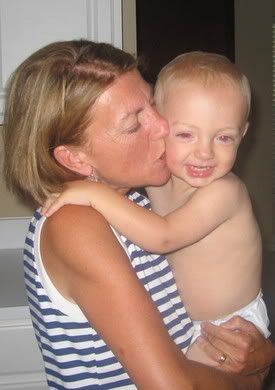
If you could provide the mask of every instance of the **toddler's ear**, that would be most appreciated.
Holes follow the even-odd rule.
[[[247,121],[243,127],[242,130],[242,139],[244,137],[247,131],[249,126],[249,122]]]

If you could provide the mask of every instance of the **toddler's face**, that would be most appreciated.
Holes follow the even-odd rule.
[[[167,164],[173,175],[182,179],[192,187],[202,187],[223,176],[231,170],[234,164],[238,147],[247,127],[245,121],[246,107],[246,101],[239,87],[226,81],[206,86],[198,82],[189,82],[171,89],[166,95],[160,111],[167,120],[170,128],[170,133],[166,141],[166,148]]]

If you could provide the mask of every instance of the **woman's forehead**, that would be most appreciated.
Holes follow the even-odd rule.
[[[118,77],[116,81],[99,97],[96,105],[108,107],[117,110],[117,112],[121,112],[120,116],[123,118],[128,114],[140,111],[147,102],[151,99],[152,95],[152,90],[150,86],[145,82],[137,71],[131,71]]]
[[[101,136],[106,133],[109,134],[113,134],[119,132],[123,132],[126,127],[132,122],[145,107],[147,107],[152,97],[151,87],[145,82],[137,71],[131,71],[118,77],[118,79],[107,89],[102,93],[96,101],[91,111],[91,120],[90,125],[87,129],[87,133],[93,138],[95,136]]]
[[[121,94],[123,97],[123,94],[128,94],[132,97],[133,96],[137,96],[145,94],[147,96],[151,93],[150,88],[150,87],[147,82],[143,79],[139,72],[135,70],[135,71],[128,72],[124,74],[119,77],[118,78],[111,87],[110,89],[115,93]]]

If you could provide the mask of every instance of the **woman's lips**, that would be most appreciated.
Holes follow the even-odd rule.
[[[161,162],[165,161],[166,163],[166,155],[165,151],[161,153],[159,153],[156,155],[155,156],[154,161],[158,162],[162,161]]]
[[[161,160],[166,160],[166,154],[164,151],[159,158]]]

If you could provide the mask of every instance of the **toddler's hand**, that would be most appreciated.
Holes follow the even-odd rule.
[[[59,203],[60,201],[59,199],[62,193],[54,193],[49,196],[42,207],[41,206],[40,213],[43,215],[48,217],[50,216],[61,207],[64,205]]]
[[[62,192],[53,194],[47,199],[45,203],[41,209],[41,214],[48,217],[50,216],[63,206],[67,204],[73,204],[78,205],[91,206],[91,194],[92,186],[96,186],[98,184],[90,182],[82,180],[83,181],[77,180],[79,181],[74,181],[66,183]]]

